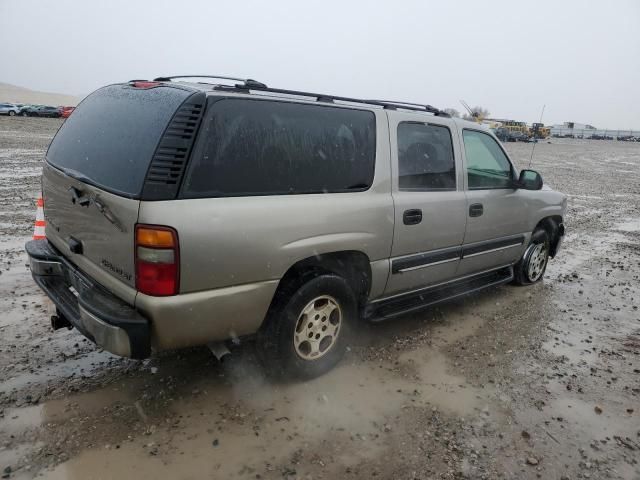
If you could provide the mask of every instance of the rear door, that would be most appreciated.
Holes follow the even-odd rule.
[[[519,258],[529,237],[527,211],[526,207],[527,199],[520,190],[513,188],[513,182],[516,178],[516,172],[508,157],[496,139],[486,131],[465,128],[461,131],[464,150],[465,168],[466,174],[467,224],[463,248],[463,256],[457,273],[461,276],[512,264]]]
[[[393,177],[392,189],[395,208],[395,226],[393,243],[391,272],[385,294],[393,294],[413,290],[449,280],[455,276],[465,229],[466,213],[466,201],[462,183],[460,153],[454,124],[450,119],[396,112],[389,113]]]
[[[135,295],[134,230],[137,220],[140,200],[151,161],[164,152],[158,152],[158,145],[178,108],[192,92],[166,86],[141,89],[126,85],[113,85],[101,89],[87,97],[64,123],[52,142],[47,153],[42,182],[45,210],[47,239],[76,265],[100,283],[106,285],[126,301],[133,302]],[[171,163],[170,155],[166,155],[164,161]]]

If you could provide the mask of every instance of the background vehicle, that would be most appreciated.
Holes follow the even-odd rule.
[[[67,106],[62,106],[64,107],[60,107],[60,116],[64,118],[68,118],[75,109],[75,107]]]
[[[22,116],[35,116],[35,112],[39,109],[43,107],[43,105],[39,105],[34,104],[30,105],[26,105],[22,108],[20,110],[19,114]]]
[[[20,114],[24,116],[41,117],[49,117],[56,118],[61,116],[61,112],[59,107],[49,106],[30,106],[21,110]]]
[[[528,138],[531,133],[529,128],[525,122],[516,121],[510,120],[506,120],[508,121],[504,121],[502,126],[507,129],[511,132],[515,134],[515,138],[519,141],[524,138]]]
[[[510,131],[509,136],[510,134],[510,140],[508,141],[514,141],[527,142],[529,141],[531,137],[524,132],[520,131]]]
[[[20,107],[18,115],[23,116],[28,116],[30,110],[31,110],[41,105],[27,104],[25,104]]]
[[[545,127],[543,123],[533,123],[530,130],[532,138],[539,139],[546,139],[550,134],[550,127]]]
[[[271,88],[249,79],[232,86],[177,82],[165,77],[104,87],[89,96],[59,130],[48,150],[42,178],[48,239],[27,243],[34,278],[57,305],[56,327],[73,325],[108,351],[141,359],[158,350],[206,344],[255,334],[260,357],[273,373],[309,378],[325,372],[339,360],[360,317],[379,322],[471,291],[512,281],[523,285],[539,281],[561,242],[566,197],[543,187],[540,175],[528,169],[518,174],[496,138],[484,126],[451,118],[432,106],[357,99]]]
[[[18,114],[19,112],[19,108],[16,104],[8,103],[0,103],[0,115],[5,115],[14,116]]]
[[[41,106],[39,105],[32,104],[30,105],[24,105],[24,106],[20,108],[19,115],[22,116],[29,116],[29,114],[37,108]]]
[[[529,138],[527,135],[520,131],[511,130],[505,127],[499,127],[493,131],[497,138],[504,142],[514,142],[521,141],[525,142],[529,140]]]

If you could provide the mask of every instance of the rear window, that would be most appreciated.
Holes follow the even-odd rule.
[[[438,125],[407,122],[399,123],[397,132],[398,146],[399,178],[399,189],[410,191],[433,191],[456,190],[456,176],[451,133],[447,127]]]
[[[360,110],[273,101],[242,99],[224,99],[213,102],[205,115],[198,141],[183,185],[182,196],[187,198],[200,197],[296,194],[359,191],[368,189],[373,181],[375,157],[375,117],[372,112]]]
[[[166,87],[138,89],[123,85],[111,85],[103,88],[88,96],[65,122],[53,140],[47,153],[47,161],[52,165],[86,177],[87,181],[108,191],[129,196],[139,196],[149,164],[160,139],[174,113],[190,92],[176,88]]]

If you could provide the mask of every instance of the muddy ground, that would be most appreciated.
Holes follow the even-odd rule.
[[[321,378],[301,384],[272,383],[263,376],[248,343],[235,348],[231,360],[220,364],[203,348],[166,353],[141,362],[118,358],[99,350],[75,331],[52,332],[49,326],[50,305],[31,280],[22,247],[31,234],[43,151],[62,121],[56,119],[0,118],[0,475],[4,478],[99,479],[338,479],[494,479],[640,478],[640,144],[563,139],[537,145],[534,164],[548,184],[570,195],[565,244],[558,257],[550,263],[544,282],[528,288],[500,287],[386,324],[363,327],[341,366]],[[520,168],[528,163],[532,144],[507,144],[507,148]]]

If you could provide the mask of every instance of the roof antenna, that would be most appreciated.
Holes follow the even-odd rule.
[[[531,154],[529,163],[528,168],[530,169],[531,166],[534,153],[536,144],[537,144],[537,140],[535,137],[535,129],[534,132],[534,141]],[[540,117],[539,124],[540,126],[542,123],[542,119],[543,115],[546,105],[543,105]]]

